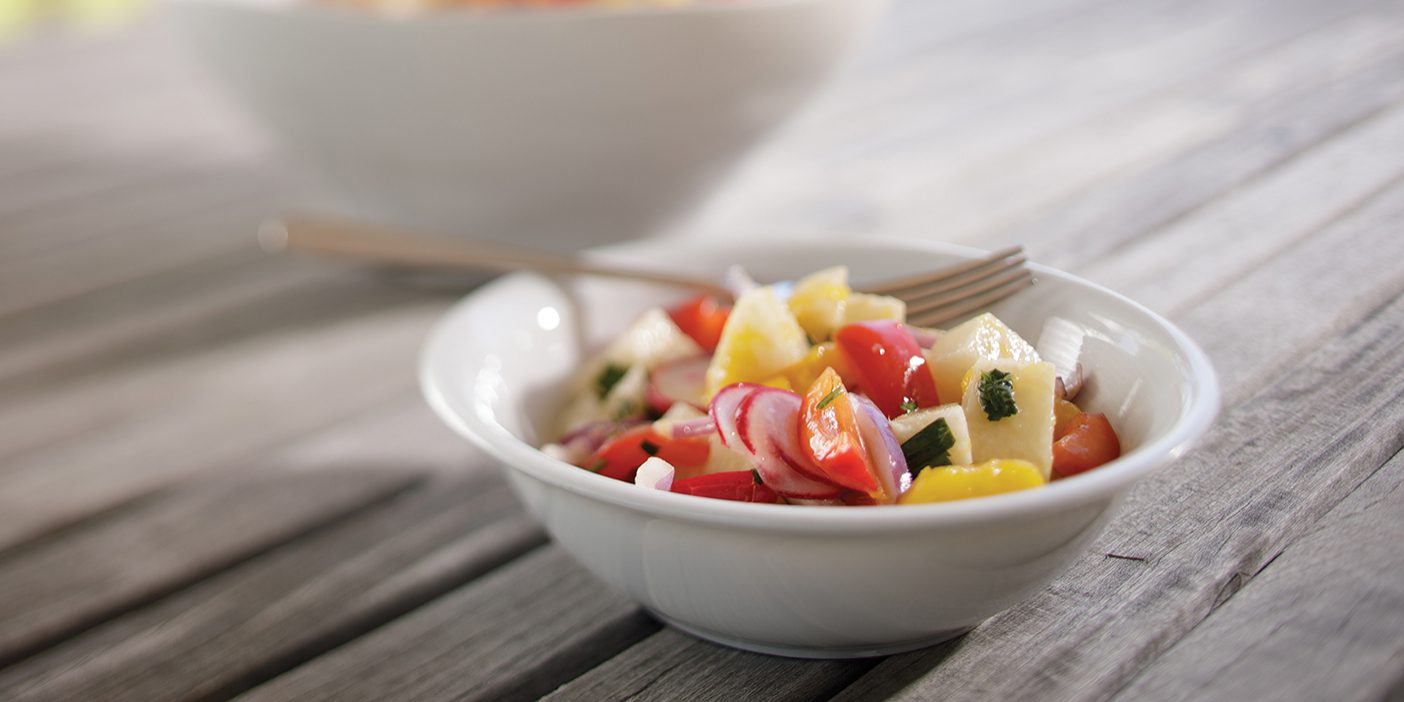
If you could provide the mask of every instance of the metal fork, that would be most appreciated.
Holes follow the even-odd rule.
[[[529,270],[550,273],[574,273],[627,279],[685,287],[729,298],[732,292],[714,280],[686,274],[629,266],[598,258],[454,238],[317,215],[293,214],[265,223],[259,230],[260,243],[269,251],[296,251],[362,263],[435,271],[487,270],[500,271]],[[1017,293],[1034,281],[1021,246],[1013,246],[982,257],[925,272],[860,286],[859,291],[897,297],[907,304],[907,322],[920,326],[934,326],[962,317]]]

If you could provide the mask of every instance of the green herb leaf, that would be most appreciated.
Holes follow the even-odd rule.
[[[833,402],[844,389],[841,385],[834,388],[817,403],[817,409],[823,409]]]
[[[640,448],[647,454],[650,456],[655,456],[659,452],[660,448],[657,444],[647,440],[643,440],[640,444]]]
[[[610,391],[626,374],[628,369],[614,364],[610,364],[603,369],[596,379],[595,384],[598,395],[602,398],[606,396]]]
[[[917,402],[913,399],[907,397],[900,405],[901,410],[906,414],[909,414],[917,411],[918,407]]]
[[[949,453],[955,442],[955,438],[945,418],[938,418],[923,428],[901,445],[902,451],[907,461],[909,472],[914,476],[926,467],[950,465]]]
[[[982,372],[979,383],[978,390],[979,399],[982,407],[990,421],[996,421],[1014,415],[1019,411],[1014,398],[1011,378],[1010,374],[997,370]]]
[[[758,470],[752,469],[751,473],[752,473],[753,480],[756,485],[760,485],[763,484],[761,477]]]

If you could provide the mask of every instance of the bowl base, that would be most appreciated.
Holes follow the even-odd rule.
[[[918,639],[886,644],[812,647],[777,644],[734,637],[680,622],[650,609],[651,615],[673,627],[696,637],[725,646],[751,652],[783,657],[807,659],[852,659],[888,656],[924,648],[944,642],[962,635],[972,630],[973,626],[941,631]]]

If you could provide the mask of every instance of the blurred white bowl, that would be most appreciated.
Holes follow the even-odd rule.
[[[1036,267],[1038,285],[990,309],[1019,332],[1069,363],[1081,361],[1090,373],[1078,403],[1110,416],[1126,449],[1121,459],[1087,473],[1024,492],[940,504],[858,508],[763,505],[694,497],[636,487],[554,460],[537,450],[565,398],[560,391],[591,350],[599,348],[646,306],[677,299],[680,292],[593,279],[565,287],[538,276],[517,275],[495,282],[460,302],[431,335],[422,358],[421,380],[428,399],[445,421],[503,462],[512,486],[557,542],[595,574],[670,623],[709,639],[755,651],[814,657],[865,656],[899,652],[944,640],[1039,591],[1080,557],[1135,481],[1169,464],[1208,428],[1219,406],[1216,378],[1203,353],[1176,328],[1150,311],[1106,289],[1051,269]],[[934,244],[866,241],[860,243],[754,244],[637,243],[613,251],[631,260],[711,273],[737,261],[764,279],[781,279],[839,263],[849,264],[858,280],[908,273],[979,255],[970,249]]]
[[[317,203],[353,215],[556,248],[575,248],[653,234],[692,210],[757,143],[807,102],[877,17],[885,0],[704,0],[684,6],[628,9],[573,8],[485,12],[448,11],[408,17],[389,17],[283,0],[174,0],[169,7],[208,65],[325,188],[330,199]]]

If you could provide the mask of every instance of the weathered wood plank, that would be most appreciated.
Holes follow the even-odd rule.
[[[412,360],[426,330],[443,309],[440,302],[424,301],[350,319],[317,322],[226,343],[219,347],[75,382],[10,405],[0,404],[0,424],[6,426],[5,442],[15,451],[0,468],[0,545],[11,545],[96,510],[203,470],[255,459],[261,452],[395,398],[414,388]]]
[[[610,658],[616,652],[657,629],[658,625],[585,573],[554,546],[548,546],[389,625],[259,687],[238,699],[248,702],[263,700],[482,700],[530,699],[546,693],[579,673]]]
[[[500,565],[544,541],[543,535],[521,512],[500,479],[455,484],[441,481],[423,486],[387,504],[260,557],[141,610],[135,611],[0,673],[0,697],[12,700],[179,700],[224,699],[351,640]],[[505,600],[495,599],[485,604],[504,618],[515,615]],[[454,616],[474,618],[482,615],[471,610]],[[333,473],[323,473],[322,480],[338,480]],[[537,604],[528,600],[516,606],[529,608]]]
[[[667,627],[558,689],[544,699],[554,702],[630,699],[636,702],[686,700],[766,700],[776,702],[826,699],[839,691],[876,664],[876,660],[810,661],[753,654],[704,642]]]
[[[1240,185],[1278,167],[1313,145],[1404,99],[1404,62],[1392,57],[1356,74],[1342,79],[1319,91],[1291,92],[1269,102],[1239,130],[1133,174],[1124,174],[1077,196],[1061,206],[1044,211],[1030,221],[998,234],[990,243],[1025,242],[1038,260],[1057,267],[1075,270],[1189,214]]]
[[[55,643],[117,612],[151,601],[296,536],[313,527],[358,510],[409,487],[416,477],[405,471],[357,470],[349,467],[336,473],[256,474],[192,483],[169,495],[154,496],[108,518],[96,520],[58,538],[0,557],[0,665]]]
[[[1027,35],[976,37],[918,56],[901,76],[871,75],[842,95],[841,105],[818,114],[760,157],[713,204],[696,228],[718,235],[749,235],[759,230],[825,232],[845,236],[864,229],[958,239],[961,231],[946,227],[940,213],[924,205],[920,189],[929,183],[962,182],[963,174],[994,158],[1044,142],[1057,141],[1095,117],[1179,88],[1184,81],[1219,71],[1322,25],[1349,16],[1367,3],[1268,5],[1250,3],[1172,4],[1139,2],[1102,5],[1057,23],[1026,27]],[[1055,187],[1062,171],[1049,178]]]
[[[1135,700],[1335,700],[1386,700],[1390,687],[1404,677],[1404,636],[1404,582],[1399,575],[1404,572],[1404,454],[1397,454],[1326,515],[1309,532],[1278,555],[1236,595],[1161,656],[1114,699]]]
[[[1404,359],[1396,351],[1404,339],[1404,299],[1395,299],[1349,332],[1322,344],[1302,365],[1224,415],[1201,447],[1174,468],[1135,487],[1120,515],[1087,556],[1044,593],[988,621],[958,642],[888,659],[852,686],[840,700],[887,694],[906,700],[934,694],[951,699],[998,697],[1002,699],[1101,699],[1121,688],[1139,669],[1190,629],[1404,444],[1404,404],[1398,402]],[[1145,561],[1108,560],[1099,553],[1132,554]],[[1351,412],[1330,412],[1321,408],[1352,408]]]
[[[1087,277],[1124,292],[1152,308],[1166,310],[1195,301],[1291,243],[1307,237],[1390,186],[1404,173],[1404,162],[1396,155],[1404,150],[1404,105],[1376,116],[1238,189],[1231,198],[1220,200],[1163,229],[1081,270]]]

